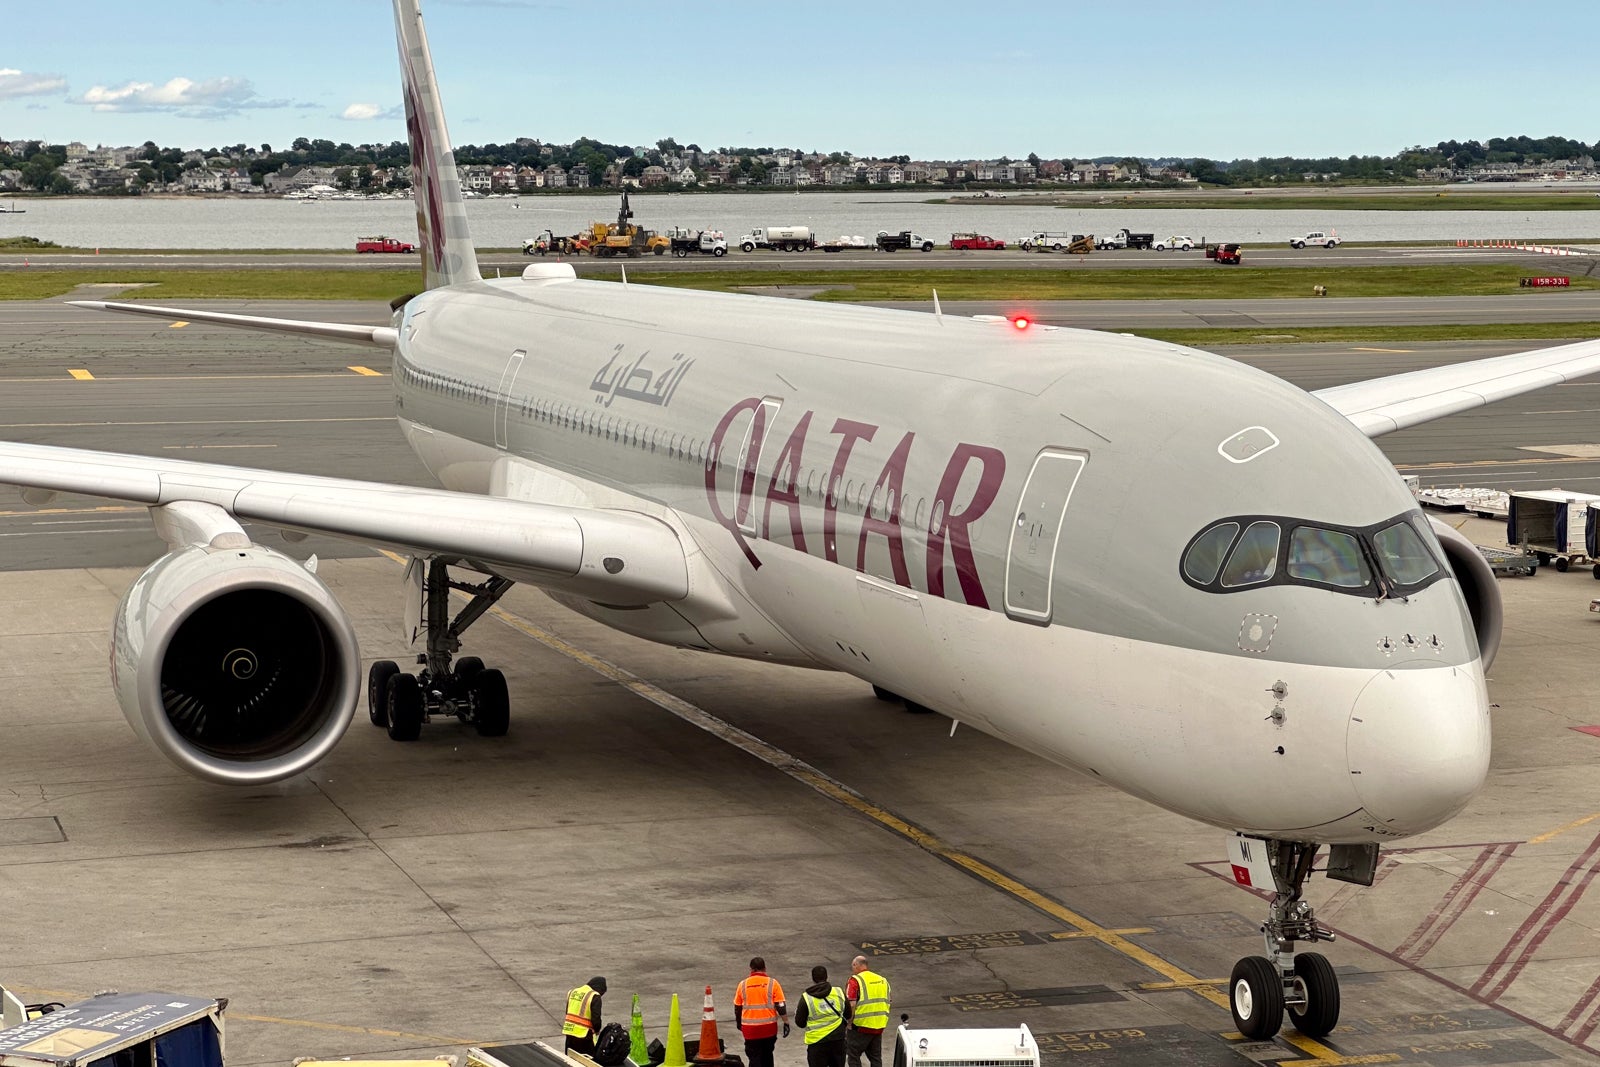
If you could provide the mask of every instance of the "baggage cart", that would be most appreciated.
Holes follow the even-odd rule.
[[[1587,537],[1591,502],[1600,501],[1600,496],[1557,489],[1514,492],[1508,495],[1507,526],[1507,544],[1534,554],[1541,566],[1553,563],[1557,571],[1566,572],[1572,563],[1595,562],[1594,575],[1600,579],[1600,562],[1596,562]]]

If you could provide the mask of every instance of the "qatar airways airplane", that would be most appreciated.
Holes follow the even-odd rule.
[[[418,650],[416,674],[381,660],[367,672],[369,717],[404,742],[433,716],[452,715],[493,736],[509,728],[504,674],[459,653],[463,632],[516,581],[534,584],[571,609],[633,635],[702,651],[848,672],[917,710],[931,709],[1161,806],[1226,830],[1237,878],[1277,890],[1263,929],[1266,954],[1241,959],[1229,984],[1235,1023],[1255,1039],[1277,1033],[1285,1012],[1304,1034],[1325,1036],[1339,1019],[1339,985],[1326,957],[1296,947],[1333,938],[1300,895],[1320,845],[1329,846],[1328,874],[1370,885],[1380,845],[1434,828],[1460,810],[1485,780],[1491,739],[1484,676],[1500,638],[1500,603],[1492,575],[1471,544],[1425,517],[1370,437],[1600,370],[1600,342],[1587,342],[1306,393],[1270,375],[1203,352],[1126,336],[907,312],[579,280],[567,263],[533,264],[519,278],[483,280],[476,261],[417,0],[394,0],[426,287],[380,328],[85,301],[80,306],[332,338],[390,352],[400,428],[444,488],[428,489],[61,448],[0,443],[0,477],[37,505],[64,491],[146,504],[170,549],[129,588],[113,625],[112,684],[132,728],[181,768],[220,783],[264,783],[306,771],[339,741],[359,706],[361,659],[348,617],[308,566],[248,539],[240,521],[352,539],[408,554],[406,630]],[[470,595],[452,618],[451,590]]]

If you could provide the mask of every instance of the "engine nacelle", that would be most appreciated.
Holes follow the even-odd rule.
[[[1467,538],[1454,528],[1430,516],[1429,521],[1445,552],[1468,606],[1485,670],[1492,664],[1499,647],[1503,622],[1502,599],[1492,570],[1482,554]]]
[[[180,548],[156,561],[132,584],[119,605],[112,636],[111,679],[124,714],[134,731],[183,770],[218,783],[251,785],[276,781],[304,771],[330,752],[352,721],[361,689],[358,643],[348,618],[324,584],[298,562],[262,546],[246,543],[226,548],[200,544]]]

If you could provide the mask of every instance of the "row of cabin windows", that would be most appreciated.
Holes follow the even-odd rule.
[[[663,453],[676,460],[692,460],[703,466],[719,463],[731,472],[738,457],[704,439],[642,424],[602,411],[584,410],[577,406],[548,399],[516,398],[521,415],[554,427],[595,435],[630,446]],[[871,481],[834,476],[829,496],[839,508],[860,511],[882,521],[890,519],[899,503],[901,526],[921,530],[927,510],[926,499],[919,497],[913,507],[908,498],[897,501],[894,490]],[[498,402],[501,395],[483,386],[447,376],[433,374],[402,364],[400,374],[405,383],[439,395],[484,403]],[[819,499],[829,476],[814,468],[803,471],[804,486],[792,477],[785,489],[804,498]],[[933,517],[936,532],[942,524],[944,507],[937,504]],[[969,531],[974,541],[979,539],[982,523],[976,523]]]

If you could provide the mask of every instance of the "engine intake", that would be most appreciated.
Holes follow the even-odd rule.
[[[1465,598],[1479,647],[1483,666],[1486,671],[1493,662],[1500,644],[1503,621],[1502,599],[1492,570],[1482,554],[1467,538],[1454,528],[1430,515],[1429,520]]]
[[[350,621],[324,584],[297,562],[261,545],[236,546],[189,545],[157,560],[130,586],[118,609],[113,634],[112,679],[123,713],[135,731],[180,768],[200,777],[225,784],[258,784],[280,780],[306,770],[331,751],[351,722],[358,702],[360,666],[357,642]]]

